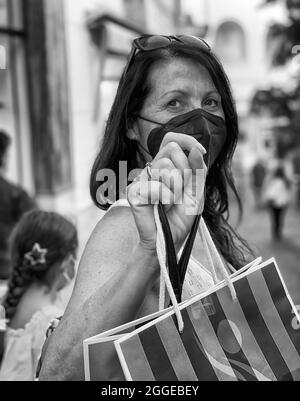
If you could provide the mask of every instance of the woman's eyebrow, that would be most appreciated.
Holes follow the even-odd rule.
[[[174,90],[168,91],[162,94],[162,98],[172,94],[178,94],[186,96],[189,94],[189,91],[180,89],[176,89]]]
[[[190,95],[190,91],[181,89],[174,89],[176,90],[167,91],[167,92],[162,94],[161,98],[163,98],[170,95],[175,94],[179,94],[184,96],[188,96]],[[203,93],[203,97],[211,96],[212,95],[216,95],[220,97],[221,96],[219,92],[215,89],[214,89]]]
[[[219,92],[216,90],[210,90],[212,91],[208,91],[206,94],[205,92],[205,96],[214,95],[221,96]]]

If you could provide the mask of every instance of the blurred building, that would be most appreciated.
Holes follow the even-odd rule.
[[[207,39],[212,45],[222,62],[231,82],[240,120],[240,127],[243,134],[242,148],[245,149],[245,140],[249,150],[236,153],[243,155],[243,163],[246,169],[251,168],[257,157],[268,158],[273,150],[270,141],[270,120],[265,118],[261,120],[251,115],[250,110],[252,98],[257,89],[270,86],[271,75],[271,52],[269,36],[270,25],[275,21],[281,20],[284,16],[283,6],[279,4],[271,9],[262,9],[262,0],[250,0],[246,1],[232,0],[221,1],[217,0],[187,0],[184,4],[190,8],[192,4],[199,9],[198,20],[198,24],[207,24],[209,28]]]
[[[21,184],[32,193],[36,195],[41,207],[69,214],[77,215],[91,206],[89,191],[89,176],[92,164],[100,145],[104,126],[130,46],[131,39],[146,32],[173,33],[179,28],[181,17],[180,0],[114,0],[110,2],[103,0],[0,0],[0,44],[7,54],[7,69],[0,69],[0,128],[4,129],[11,135],[13,142],[10,156],[9,177],[12,181]]]

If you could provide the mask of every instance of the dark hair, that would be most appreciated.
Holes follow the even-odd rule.
[[[236,268],[241,268],[247,261],[245,254],[253,254],[246,243],[241,239],[228,224],[229,214],[228,186],[232,189],[239,203],[240,212],[242,212],[242,206],[235,187],[231,169],[232,160],[238,139],[238,118],[230,87],[229,81],[220,62],[214,54],[191,46],[178,43],[172,43],[167,48],[138,53],[127,74],[122,76],[117,93],[107,124],[101,151],[97,157],[92,170],[90,185],[91,195],[97,206],[107,210],[109,206],[103,207],[97,203],[97,191],[100,185],[97,181],[97,173],[104,169],[112,169],[118,178],[119,161],[127,161],[129,171],[139,168],[137,155],[141,156],[137,143],[128,139],[126,133],[134,115],[138,115],[151,89],[147,78],[152,67],[157,63],[163,61],[168,61],[174,58],[188,59],[200,64],[207,69],[215,85],[221,96],[228,133],[227,140],[221,153],[209,172],[206,187],[206,198],[204,216],[216,245],[226,260]],[[119,198],[118,192],[115,198]]]
[[[279,178],[286,179],[286,174],[284,168],[280,166],[281,167],[277,167],[274,172],[274,177]]]
[[[4,131],[0,130],[0,168],[4,167],[3,166],[4,161],[4,157],[11,142],[11,140],[10,138]]]
[[[77,231],[74,225],[58,214],[35,210],[24,215],[13,231],[11,239],[11,248],[13,268],[9,282],[8,291],[3,305],[6,311],[6,316],[8,320],[12,319],[16,311],[18,304],[28,288],[32,283],[37,282],[51,286],[55,276],[56,270],[68,254],[75,254],[77,250],[78,244]],[[33,266],[25,257],[27,253],[31,252],[35,244],[39,244],[40,248],[48,250],[45,257],[47,263],[39,263]]]
[[[288,189],[290,188],[292,184],[288,177],[284,168],[285,167],[279,166],[274,170],[273,175],[274,178],[279,178],[283,180],[285,184]]]

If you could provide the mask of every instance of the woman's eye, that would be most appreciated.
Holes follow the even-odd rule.
[[[218,100],[214,99],[207,99],[204,103],[205,106],[212,108],[218,108],[220,103]]]
[[[177,108],[181,106],[181,102],[179,100],[175,99],[173,100],[172,100],[169,102],[168,102],[167,106],[173,108]]]

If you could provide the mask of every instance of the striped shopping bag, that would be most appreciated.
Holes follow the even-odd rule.
[[[164,306],[164,286],[167,287],[173,306],[155,314],[103,333],[84,342],[84,356],[86,380],[159,381],[293,381],[300,380],[300,331],[296,330],[295,318],[300,321],[297,310],[287,290],[275,260],[264,263],[259,259],[237,272],[230,275],[212,239],[209,231],[203,219],[197,218],[178,263],[171,237],[167,219],[162,208],[155,207],[155,218],[157,229],[157,254],[162,273],[160,309]],[[180,302],[185,278],[194,239],[198,230],[206,253],[209,270],[214,278],[215,284],[211,289],[184,302]],[[224,277],[221,283],[219,277]]]
[[[173,310],[171,307],[169,309],[160,311],[118,327],[85,340],[83,345],[84,351],[84,363],[85,377],[86,381],[126,381],[118,355],[115,348],[115,342],[138,328],[150,322],[154,322],[158,318]],[[260,265],[263,259],[259,258],[231,276],[232,279],[252,268]],[[105,370],[102,366],[106,366]],[[180,304],[184,305],[185,303]]]
[[[225,282],[212,290],[180,305],[184,326],[184,333],[179,333],[174,311],[169,309],[160,317],[145,324],[131,333],[122,335],[113,340],[126,381],[288,381],[300,381],[300,333],[292,323],[295,315],[299,319],[298,313],[287,290],[275,260],[273,259],[236,276],[232,281],[237,294],[237,301],[233,302]]]
[[[132,332],[137,328],[164,315],[166,311],[164,310],[128,323],[85,340],[83,345],[85,380],[88,381],[124,381],[126,380],[117,354],[115,348],[115,341]],[[107,365],[105,369],[103,369],[103,365]],[[107,364],[102,362],[107,360]],[[167,311],[171,311],[170,307]]]

